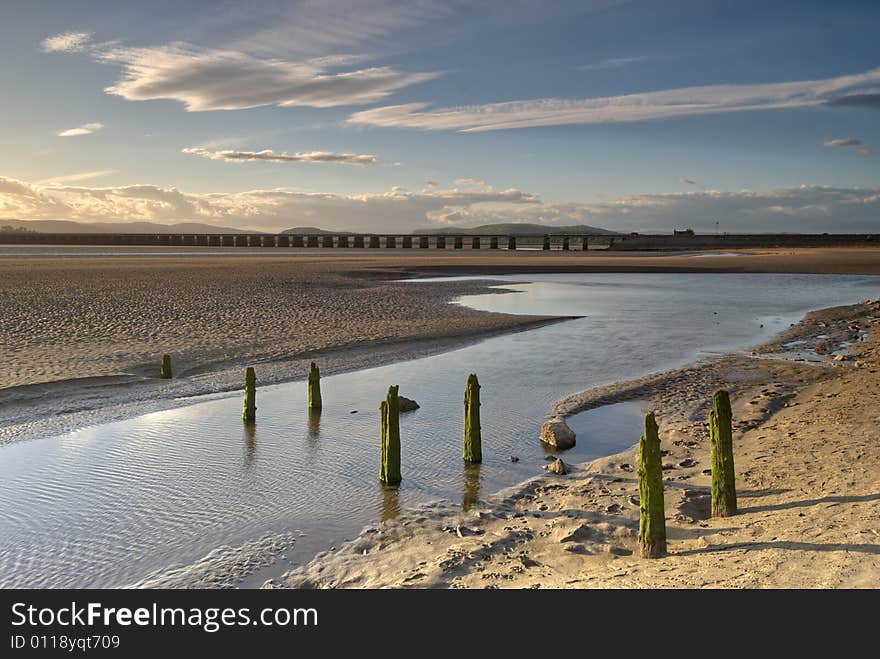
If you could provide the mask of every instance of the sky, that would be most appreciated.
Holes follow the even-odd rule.
[[[537,222],[552,226],[584,224],[616,230],[666,233],[688,227],[707,232],[879,232],[880,217],[880,48],[877,44],[880,2],[669,0],[494,1],[490,0],[355,0],[214,2],[2,0],[4,19],[0,24],[0,218],[188,222],[273,231],[302,225],[342,230],[388,231],[497,222]]]

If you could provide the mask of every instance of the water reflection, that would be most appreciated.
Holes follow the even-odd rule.
[[[310,439],[318,439],[320,435],[321,413],[320,409],[314,410],[316,409],[309,408],[308,413],[308,435]]]
[[[401,505],[399,497],[399,486],[380,486],[382,490],[382,501],[381,522],[397,519],[400,515],[401,511]]]
[[[463,483],[462,509],[466,512],[479,501],[480,489],[480,464],[464,464]]]
[[[256,443],[256,424],[243,424],[243,435],[245,442],[244,464],[245,468],[250,468],[255,458],[257,444]]]

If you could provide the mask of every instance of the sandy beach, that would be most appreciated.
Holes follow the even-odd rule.
[[[876,478],[880,457],[876,434],[877,378],[880,354],[880,301],[811,312],[801,323],[747,355],[730,355],[678,370],[591,390],[560,401],[552,413],[564,415],[623,400],[646,399],[657,413],[661,434],[669,556],[654,561],[638,558],[636,534],[639,515],[635,449],[584,464],[568,465],[568,475],[542,475],[494,496],[467,512],[441,502],[367,529],[358,538],[263,587],[326,588],[876,588],[880,583],[880,499]],[[733,403],[739,515],[721,519],[709,518],[709,456],[707,418],[713,390],[723,387],[730,391]],[[799,363],[787,344],[804,340],[797,350],[811,351],[827,343],[852,342],[844,359],[829,358],[820,364]]]

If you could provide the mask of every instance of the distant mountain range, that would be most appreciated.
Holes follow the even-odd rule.
[[[283,234],[300,234],[304,235],[311,234],[328,234],[335,235],[344,232],[332,231],[326,230],[314,227],[296,227],[294,228],[287,229],[281,232]],[[356,235],[358,232],[346,232],[350,235]]]
[[[449,227],[422,229],[416,230],[414,234],[428,234],[432,235],[453,234],[478,235],[521,235],[554,233],[575,235],[584,234],[616,235],[617,232],[586,225],[552,226],[530,223],[501,223],[497,224],[490,224],[474,227]]]
[[[64,220],[27,220],[5,219],[0,218],[0,225],[28,229],[43,233],[186,233],[191,234],[224,233],[236,234],[257,232],[199,223],[187,223],[165,224],[146,222],[89,223]]]

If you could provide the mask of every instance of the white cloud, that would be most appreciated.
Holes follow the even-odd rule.
[[[91,42],[91,33],[81,32],[67,32],[45,38],[41,45],[46,52],[73,52],[82,50]]]
[[[372,165],[378,162],[376,156],[367,154],[340,153],[319,151],[299,153],[276,152],[272,150],[251,151],[231,150],[210,150],[199,147],[191,147],[182,149],[183,153],[192,154],[211,159],[229,162],[265,162],[288,163],[296,162],[319,163],[335,163],[365,165]]]
[[[680,176],[676,178],[676,182],[680,184],[694,185],[698,184],[694,181]]]
[[[259,58],[240,51],[197,48],[184,42],[149,48],[114,47],[93,49],[93,55],[103,62],[121,64],[123,69],[122,79],[104,91],[132,101],[159,100],[174,100],[183,103],[188,111],[230,110],[272,105],[287,107],[304,106],[324,108],[336,106],[365,104],[379,101],[395,90],[435,78],[435,73],[405,73],[389,67],[350,68],[360,57],[327,57],[298,61]]]
[[[347,121],[352,124],[470,132],[559,125],[635,122],[687,116],[729,112],[797,108],[839,103],[840,99],[874,89],[880,84],[880,67],[867,72],[827,79],[740,85],[716,85],[682,88],[609,97],[570,100],[553,98],[504,102],[483,105],[430,109],[423,102],[375,108],[353,113]]]
[[[331,229],[408,231],[426,225],[434,215],[440,217],[454,209],[485,208],[541,203],[537,195],[513,189],[497,191],[491,188],[482,190],[434,189],[413,193],[396,186],[387,192],[356,195],[305,192],[287,189],[254,190],[235,193],[185,193],[173,188],[163,188],[151,185],[136,185],[96,188],[65,185],[42,185],[0,178],[0,216],[28,219],[69,219],[85,221],[124,221],[147,220],[166,222],[189,220],[270,230],[278,230],[305,223],[318,223]]]
[[[837,138],[833,139],[828,139],[823,142],[823,146],[827,148],[852,148],[863,155],[868,155],[869,151],[865,144],[861,140],[854,138]]]
[[[734,233],[767,232],[876,232],[880,203],[880,188],[844,188],[809,186],[758,191],[709,191],[630,195],[608,202],[543,203],[539,195],[514,189],[498,190],[491,188],[478,190],[426,188],[416,193],[396,187],[386,192],[355,195],[305,192],[287,189],[255,190],[231,193],[189,193],[148,184],[98,188],[67,185],[41,185],[0,177],[0,217],[31,219],[69,219],[85,221],[123,221],[146,220],[169,222],[190,220],[246,228],[277,230],[304,224],[323,226],[329,229],[371,231],[408,231],[433,223],[470,225],[494,222],[534,222],[555,225],[585,224],[622,231],[647,231],[670,232],[674,227],[691,226],[698,230],[714,231],[716,220],[723,231]]]
[[[56,135],[60,137],[66,137],[87,135],[95,133],[103,128],[103,124],[95,122],[96,123],[87,123],[77,127],[63,130],[57,132]]]

